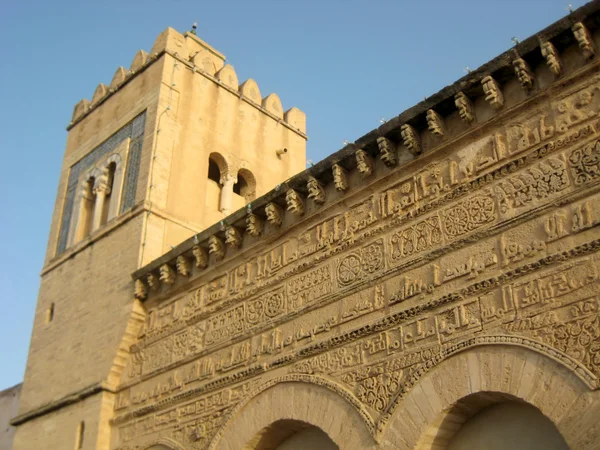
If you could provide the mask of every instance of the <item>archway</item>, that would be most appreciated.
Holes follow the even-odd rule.
[[[319,428],[308,423],[296,420],[283,419],[275,422],[259,431],[244,447],[243,450],[303,450],[309,448],[315,450],[339,450],[339,448],[324,431]]]

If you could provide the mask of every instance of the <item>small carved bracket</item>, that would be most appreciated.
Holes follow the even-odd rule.
[[[504,100],[503,95],[499,86],[497,82],[490,76],[485,76],[481,81],[485,95],[485,99],[493,108],[497,109],[501,108],[504,104]]]
[[[183,255],[179,255],[176,259],[176,265],[177,273],[183,276],[189,276],[191,272],[190,269],[191,269],[189,260],[184,256]]]
[[[594,58],[595,52],[595,47],[591,38],[589,32],[585,26],[581,22],[577,22],[572,26],[572,30],[575,38],[586,59]]]
[[[473,105],[470,99],[462,92],[458,92],[455,96],[455,105],[458,109],[461,120],[468,123],[472,122],[475,118],[475,113]]]
[[[512,62],[513,67],[516,75],[520,83],[524,89],[528,90],[532,88],[534,80],[533,74],[530,69],[526,61],[523,59],[515,52],[515,57]]]
[[[197,245],[192,248],[192,252],[195,260],[195,264],[197,268],[202,269],[206,268],[208,264],[208,258],[206,253],[204,249],[198,245]]]
[[[235,226],[230,226],[225,229],[225,243],[229,245],[233,248],[237,248],[241,247],[242,241],[242,236],[240,232]]]
[[[321,204],[325,203],[326,197],[325,191],[323,187],[316,178],[310,176],[307,182],[308,198],[312,198],[316,203]]]
[[[160,277],[160,281],[161,281],[166,284],[173,284],[175,281],[175,273],[171,267],[167,264],[162,264],[159,269]]]
[[[224,258],[225,254],[225,246],[222,240],[215,235],[209,237],[208,243],[209,247],[209,254],[213,254],[219,259]]]
[[[433,135],[440,136],[444,136],[444,125],[442,117],[436,112],[432,109],[429,109],[426,114],[426,118],[429,129]]]
[[[540,43],[542,56],[545,58],[550,70],[555,76],[559,76],[561,74],[562,68],[558,52],[554,46],[550,41],[545,41],[547,42]]]
[[[337,164],[333,164],[332,170],[334,181],[335,188],[339,191],[345,191],[348,187],[347,176],[346,172],[344,168]]]
[[[415,129],[415,128],[408,124],[401,125],[401,133],[403,140],[405,146],[415,155],[421,154],[421,147],[419,135]]]
[[[300,195],[294,189],[289,189],[286,193],[287,210],[291,212],[296,215],[303,215],[305,211],[304,201]]]
[[[262,233],[263,223],[261,219],[257,215],[250,213],[246,219],[246,230],[249,235],[255,237],[259,237]]]
[[[137,299],[142,300],[146,299],[148,291],[147,287],[144,282],[140,279],[136,279],[134,285],[134,297]]]
[[[159,280],[154,274],[151,273],[147,275],[147,281],[148,285],[151,289],[155,291],[159,289],[160,285],[160,281]]]
[[[381,160],[389,167],[394,166],[397,162],[394,145],[390,140],[384,137],[378,137],[377,140]]]
[[[370,175],[373,171],[373,163],[372,159],[366,151],[360,149],[355,152],[355,155],[357,164],[357,168],[360,173],[364,175]]]
[[[280,207],[274,203],[268,203],[265,207],[265,212],[268,222],[278,227],[282,225],[282,221],[283,215],[282,211]]]

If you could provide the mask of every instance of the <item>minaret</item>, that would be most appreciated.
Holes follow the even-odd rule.
[[[75,106],[68,136],[41,282],[19,412],[14,449],[108,449],[115,390],[130,346],[145,315],[144,307],[133,298],[132,273],[187,238],[227,216],[305,168],[305,114],[293,107],[285,112],[276,93],[262,97],[257,83],[251,79],[239,84],[234,68],[225,63],[225,56],[192,33],[181,34],[169,28],[159,35],[149,54],[141,49],[135,56],[129,70],[119,67],[109,85],[99,84],[90,101],[82,100]]]

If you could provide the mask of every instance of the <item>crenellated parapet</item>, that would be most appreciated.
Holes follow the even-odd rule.
[[[167,28],[157,38],[149,53],[140,49],[134,56],[129,68],[119,67],[108,86],[103,83],[98,85],[92,96],[92,100],[83,99],[75,105],[69,129],[76,124],[124,86],[158,60],[165,54],[172,56],[184,67],[194,73],[207,78],[258,109],[278,122],[305,137],[306,127],[306,118],[304,113],[295,107],[284,110],[280,99],[275,92],[262,97],[259,87],[255,80],[249,79],[240,84],[236,72],[232,65],[226,63],[225,56],[190,32],[182,34],[171,28]]]
[[[557,84],[596,63],[594,38],[597,34],[597,23],[579,10],[539,33],[525,40],[489,62],[394,118],[305,171],[298,174],[248,205],[225,218],[222,225],[216,224],[182,243],[169,252],[133,274],[136,285],[136,296],[166,295],[171,286],[163,283],[157,292],[145,283],[150,273],[160,280],[160,266],[166,263],[174,267],[179,256],[193,260],[193,252],[201,249],[207,264],[191,266],[192,278],[252,248],[262,239],[271,239],[356,193],[358,187],[375,180],[397,176],[412,162],[457,143],[466,136],[483,132],[491,121],[499,122],[527,102],[546,99]],[[230,88],[235,86],[241,99],[253,103],[270,114],[283,118],[294,128],[304,130],[304,114],[293,108],[282,114],[281,103],[275,93],[262,98],[257,83],[251,79],[239,85],[233,67],[225,64],[213,74],[220,83]],[[451,166],[448,177],[453,183],[459,170],[474,177],[484,161],[465,167]],[[497,161],[505,151],[506,143],[500,137],[490,142]],[[449,185],[441,185],[422,189],[443,193]],[[173,289],[188,281],[188,277],[177,275]],[[191,38],[187,34],[180,43],[179,52],[184,52],[185,42]]]

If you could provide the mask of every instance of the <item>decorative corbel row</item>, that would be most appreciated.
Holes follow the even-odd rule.
[[[410,150],[413,155],[417,155],[421,153],[421,145],[419,135],[413,126],[407,124],[403,124],[400,129],[403,140],[404,145]]]
[[[592,40],[589,32],[585,26],[581,22],[577,22],[572,26],[572,30],[575,38],[586,59],[594,58],[595,52],[595,47]]]
[[[338,164],[332,164],[332,171],[334,183],[335,188],[339,191],[345,191],[348,187],[347,175],[345,169]]]
[[[546,60],[548,66],[552,74],[558,77],[561,74],[562,68],[559,56],[557,51],[553,44],[549,41],[544,42],[540,42],[540,46],[542,55]]]
[[[305,211],[304,201],[300,195],[293,189],[289,189],[286,193],[286,198],[285,196],[287,206],[287,210],[292,212],[292,214],[299,215],[303,215]]]
[[[325,202],[326,198],[325,190],[324,189],[317,179],[311,176],[309,177],[307,182],[308,198],[312,198],[317,204],[322,204]]]
[[[515,74],[521,85],[524,89],[529,90],[533,87],[534,78],[532,73],[526,61],[520,57],[515,50],[514,55],[515,57],[512,62]]]
[[[396,165],[397,161],[394,145],[390,140],[384,137],[378,137],[377,140],[378,148],[380,153],[380,157],[386,166],[390,167]]]
[[[241,247],[242,243],[242,238],[241,234],[237,228],[233,226],[228,226],[225,230],[225,243],[229,245],[233,248],[237,248]]]
[[[246,229],[247,233],[251,236],[256,237],[260,236],[262,233],[263,224],[261,219],[255,214],[249,213],[246,218]]]
[[[195,266],[200,269],[203,269],[207,267],[208,263],[208,257],[205,250],[201,247],[199,245],[195,245],[192,249],[192,253],[194,257],[195,261]]]
[[[223,259],[225,255],[225,246],[222,240],[215,235],[209,237],[208,241],[209,249],[209,254],[213,254],[219,259]]]
[[[274,203],[271,202],[266,205],[265,210],[266,217],[268,222],[278,227],[282,226],[283,218],[283,213],[280,207]]]
[[[176,266],[177,272],[178,274],[186,277],[190,275],[191,273],[190,263],[187,258],[183,255],[179,255],[176,259]]]
[[[151,290],[155,291],[159,289],[160,285],[159,279],[152,273],[147,274],[147,283]]]
[[[455,101],[455,105],[458,109],[461,120],[468,123],[472,122],[475,118],[475,113],[473,105],[470,99],[462,92],[458,92],[454,97]]]
[[[500,88],[498,84],[494,78],[488,75],[481,80],[481,82],[485,96],[485,100],[494,108],[497,109],[501,108],[504,104],[504,100],[503,95]]]
[[[429,109],[426,114],[426,117],[428,128],[433,135],[440,136],[444,136],[444,125],[442,117],[436,112],[432,109]]]
[[[366,151],[359,149],[355,153],[357,168],[360,173],[366,176],[371,175],[373,171],[373,163],[372,159]],[[379,146],[379,140],[378,143]]]

